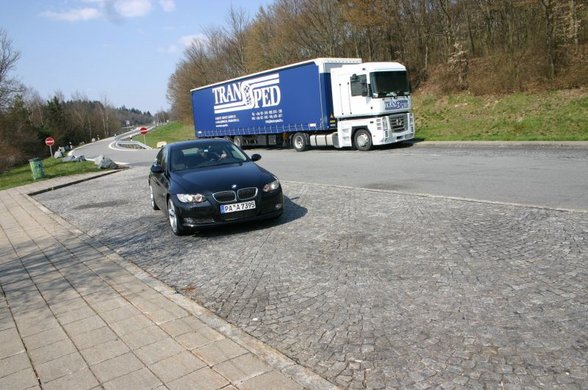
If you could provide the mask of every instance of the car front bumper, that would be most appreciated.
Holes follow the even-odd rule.
[[[256,207],[253,209],[223,214],[220,212],[221,204],[208,197],[206,201],[201,203],[181,203],[174,194],[172,200],[176,206],[178,221],[183,226],[190,228],[200,228],[212,226],[218,226],[237,223],[276,218],[282,214],[284,205],[282,189],[269,193],[260,192],[255,198]]]

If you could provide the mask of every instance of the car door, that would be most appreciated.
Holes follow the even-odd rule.
[[[167,160],[168,151],[166,147],[161,149],[156,158],[155,164],[159,165],[163,171],[158,173],[152,172],[152,181],[154,193],[154,198],[156,203],[160,208],[165,209],[167,208],[167,196],[169,185],[169,176]]]

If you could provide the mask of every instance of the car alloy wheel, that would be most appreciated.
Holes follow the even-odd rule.
[[[168,210],[167,210],[169,222],[172,232],[176,235],[182,235],[186,232],[184,227],[182,226],[181,221],[177,214],[177,211],[170,196],[168,199]]]

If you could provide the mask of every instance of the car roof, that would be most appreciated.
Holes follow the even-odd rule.
[[[185,149],[191,147],[203,147],[212,145],[217,144],[215,145],[222,144],[228,144],[231,142],[221,138],[207,138],[205,139],[200,139],[171,143],[166,146],[171,150]]]

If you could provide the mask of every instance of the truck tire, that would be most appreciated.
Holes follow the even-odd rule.
[[[292,144],[296,151],[300,152],[304,151],[308,149],[308,139],[306,135],[306,134],[298,132],[292,138]]]
[[[365,129],[360,129],[355,132],[354,139],[354,145],[358,150],[363,151],[367,151],[371,150],[373,145],[372,143],[372,139],[371,135],[369,131]]]
[[[233,139],[233,143],[240,148],[242,148],[243,143],[243,139],[242,136],[234,136]]]

